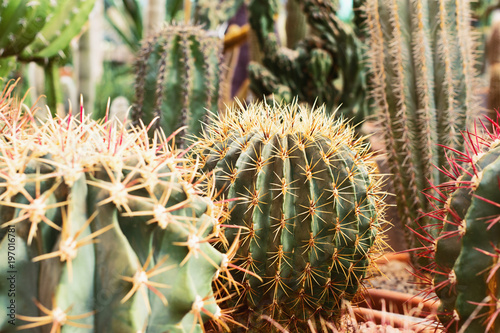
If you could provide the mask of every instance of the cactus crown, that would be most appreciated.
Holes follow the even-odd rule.
[[[227,207],[230,227],[223,229],[228,240],[241,239],[235,257],[247,271],[235,274],[236,280],[243,284],[244,292],[238,301],[243,322],[256,315],[248,324],[253,331],[263,325],[257,315],[266,314],[282,325],[301,331],[305,330],[307,319],[314,317],[336,319],[340,311],[342,300],[351,300],[357,292],[374,255],[380,251],[382,246],[381,228],[383,224],[384,197],[368,149],[361,139],[356,139],[351,128],[343,122],[325,114],[323,107],[311,111],[296,104],[284,105],[260,103],[232,110],[209,126],[202,141],[200,155],[204,163],[204,171],[215,171],[215,190],[229,200]]]

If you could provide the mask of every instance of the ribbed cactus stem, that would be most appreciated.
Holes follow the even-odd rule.
[[[463,138],[459,132],[469,126],[478,107],[478,102],[474,95],[477,84],[474,68],[474,45],[468,21],[468,1],[390,0],[369,0],[365,6],[369,51],[368,62],[372,72],[372,94],[379,109],[380,122],[385,134],[386,148],[397,195],[397,204],[403,224],[415,230],[420,229],[415,220],[430,206],[421,191],[428,187],[429,181],[435,184],[441,183],[443,178],[433,166],[442,166],[446,161],[444,150],[438,145],[444,145],[460,151],[463,146]],[[408,231],[407,235],[410,246],[420,244],[410,240],[413,236]],[[424,217],[417,222],[424,225],[429,223]]]
[[[235,274],[235,278],[244,286],[244,293],[237,302],[241,303],[235,315],[248,324],[251,332],[256,332],[267,325],[258,318],[264,313],[281,325],[297,332],[307,331],[307,320],[320,318],[338,320],[343,300],[351,300],[359,290],[374,255],[382,247],[381,228],[383,223],[384,197],[366,146],[354,138],[354,131],[346,124],[327,115],[323,108],[314,110],[302,109],[297,104],[285,105],[252,104],[245,108],[230,110],[224,118],[216,119],[208,129],[200,147],[200,154],[206,172],[216,172],[215,192],[228,199],[227,209],[229,218],[224,224],[232,225],[224,230],[228,241],[240,239],[236,254],[244,269],[253,274]]]

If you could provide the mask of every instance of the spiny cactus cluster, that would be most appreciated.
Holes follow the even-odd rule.
[[[450,152],[449,167],[441,171],[451,180],[435,188],[439,190],[435,198],[443,207],[428,214],[443,223],[439,235],[434,242],[435,246],[420,254],[434,257],[434,263],[426,269],[434,274],[432,291],[436,293],[441,301],[439,318],[449,332],[496,332],[500,327],[498,292],[497,282],[500,277],[499,265],[500,253],[500,145],[500,124],[492,122],[493,131],[488,132],[483,124],[486,135],[480,135],[478,129],[472,133],[464,133],[466,145],[463,153]]]
[[[161,128],[168,136],[180,127],[187,127],[184,133],[200,135],[203,123],[206,119],[207,110],[218,110],[221,63],[222,40],[210,34],[198,27],[181,25],[177,26],[170,25],[144,42],[136,63],[136,100],[132,110],[132,119],[136,125],[140,122],[149,123],[156,117],[158,118],[151,128],[156,129]]]
[[[249,5],[250,15],[250,22],[257,35],[263,54],[262,64],[252,62],[249,67],[249,74],[251,81],[251,88],[259,98],[274,94],[275,98],[289,102],[296,97],[302,102],[306,102],[310,105],[326,103],[326,110],[330,113],[339,108],[339,113],[350,119],[356,117],[355,123],[361,121],[367,109],[366,88],[363,66],[361,62],[361,43],[357,38],[351,27],[335,16],[336,8],[334,1],[305,0],[300,2],[308,23],[312,30],[312,34],[299,42],[293,50],[281,46],[274,31],[273,15],[277,13],[276,4],[272,1],[253,0]]]
[[[372,73],[372,93],[383,130],[390,168],[393,178],[399,215],[403,224],[421,233],[421,241],[425,243],[425,233],[420,230],[418,225],[426,225],[430,220],[420,213],[430,211],[430,205],[421,191],[428,187],[429,181],[434,184],[441,184],[444,178],[434,166],[443,166],[446,161],[443,145],[459,151],[464,147],[461,131],[469,127],[479,106],[475,93],[478,85],[474,69],[475,59],[475,44],[471,34],[468,1],[460,2],[448,0],[367,0],[365,6],[369,53],[368,58]],[[410,248],[420,246],[409,230],[407,235]]]
[[[2,228],[0,234],[0,302],[5,305],[15,300],[16,327],[9,323],[10,317],[4,315],[0,320],[0,331],[9,332],[16,328],[39,332],[41,327],[50,327],[50,331],[93,332],[200,332],[204,321],[211,317],[219,321],[222,315],[212,292],[212,280],[224,268],[220,266],[225,257],[208,243],[216,240],[213,231],[221,211],[213,202],[208,194],[202,193],[194,181],[196,169],[188,165],[181,152],[169,149],[168,143],[158,132],[151,143],[145,129],[126,130],[108,123],[96,122],[86,118],[50,119],[40,125],[35,122],[32,110],[5,95],[0,101],[1,114],[0,127],[0,220]]]
[[[215,190],[230,201],[227,206],[229,227],[223,229],[229,242],[240,239],[235,258],[246,272],[235,272],[235,280],[243,285],[243,292],[235,303],[239,306],[235,314],[253,333],[265,326],[259,315],[266,315],[291,331],[307,331],[307,319],[322,319],[337,320],[343,300],[351,300],[358,291],[374,256],[383,247],[382,234],[384,203],[379,180],[367,146],[361,139],[355,139],[352,128],[326,114],[325,109],[308,110],[295,104],[287,105],[252,104],[232,110],[209,126],[200,145],[200,155],[206,172],[215,172]]]

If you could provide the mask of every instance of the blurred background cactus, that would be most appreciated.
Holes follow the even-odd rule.
[[[467,3],[459,6],[455,1],[399,0],[390,1],[368,0],[365,7],[369,52],[367,57],[372,74],[371,88],[383,133],[389,166],[393,181],[399,216],[406,232],[409,248],[430,244],[425,232],[436,233],[431,230],[424,231],[419,227],[434,223],[424,214],[430,210],[431,205],[422,191],[431,183],[437,185],[445,180],[437,169],[446,163],[445,146],[457,151],[462,151],[464,147],[461,132],[470,127],[480,109],[480,101],[478,97],[478,79],[475,71],[476,49],[470,26],[470,10]]]
[[[182,25],[169,25],[143,42],[143,45],[136,62],[136,97],[132,112],[132,119],[136,125],[142,122],[147,125],[156,117],[156,122],[152,127],[152,131],[161,128],[167,136],[179,128],[186,127],[185,131],[180,132],[179,137],[187,137],[191,135],[200,135],[202,131],[202,124],[208,120],[208,111],[217,112],[220,101],[221,60],[223,43],[221,39],[196,26]]]
[[[498,12],[495,20],[492,24],[487,46],[487,51],[489,82],[488,100],[487,105],[490,117],[494,117],[497,111],[500,111],[500,22]]]
[[[307,320],[339,321],[343,301],[351,301],[359,291],[373,260],[384,248],[382,229],[384,225],[385,194],[380,190],[380,178],[372,161],[368,146],[354,136],[354,131],[349,125],[328,115],[324,108],[309,110],[296,105],[271,105],[260,103],[232,110],[209,126],[198,150],[204,165],[203,170],[209,174],[215,172],[215,192],[229,200],[227,207],[229,227],[223,229],[230,244],[239,239],[239,245],[235,250],[235,259],[248,272],[236,272],[233,276],[243,287],[243,291],[229,303],[237,306],[233,316],[255,333],[270,324],[260,316],[264,314],[291,332],[308,332]]]
[[[175,152],[158,132],[153,144],[149,141],[146,129],[129,131],[120,126],[69,116],[65,119],[53,118],[38,126],[33,117],[34,110],[25,113],[26,107],[6,94],[1,99],[3,133],[0,142],[0,212],[2,227],[0,235],[0,256],[7,259],[10,245],[15,244],[16,259],[9,262],[3,259],[0,274],[3,280],[14,274],[17,280],[16,309],[17,325],[9,325],[7,315],[0,320],[0,331],[5,332],[27,329],[31,332],[40,332],[41,326],[48,326],[52,332],[64,331],[125,332],[151,331],[202,332],[202,323],[211,317],[219,321],[220,312],[211,285],[224,256],[208,243],[217,240],[213,231],[218,222],[219,210],[212,201],[209,193],[204,193],[192,181],[197,171]],[[9,284],[2,282],[0,289],[0,302],[9,304]]]
[[[255,62],[251,63],[249,69],[252,90],[258,98],[271,97],[288,102],[295,98],[310,105],[326,105],[326,110],[331,113],[339,109],[338,115],[350,119],[354,118],[354,123],[359,123],[368,112],[368,100],[366,96],[365,72],[362,61],[362,44],[356,35],[351,25],[342,21],[336,14],[339,9],[339,3],[335,1],[318,1],[314,0],[296,1],[288,1],[288,11],[287,40],[290,44],[286,47],[281,45],[279,36],[275,31],[274,16],[278,14],[278,4],[273,1],[252,0],[249,5],[250,16],[249,21],[256,36],[262,55],[261,63]]]

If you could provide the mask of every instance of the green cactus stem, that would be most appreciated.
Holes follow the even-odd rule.
[[[235,257],[248,272],[235,274],[235,279],[243,285],[244,292],[239,297],[236,317],[255,333],[269,323],[258,318],[264,314],[291,331],[307,331],[307,320],[322,317],[333,321],[339,318],[342,300],[351,300],[359,290],[374,255],[381,250],[384,203],[379,180],[367,146],[354,138],[354,130],[344,123],[326,115],[325,109],[308,110],[295,104],[285,105],[252,104],[245,108],[230,110],[224,118],[215,119],[203,138],[199,153],[206,172],[215,171],[215,191],[230,201],[227,205],[228,222],[232,227],[223,229],[230,244],[240,232],[240,244]]]
[[[20,54],[36,37],[47,21],[47,16],[56,8],[56,3],[49,0],[32,1],[28,0],[5,0],[0,3],[0,31],[2,31],[0,38],[0,57],[6,57]]]

